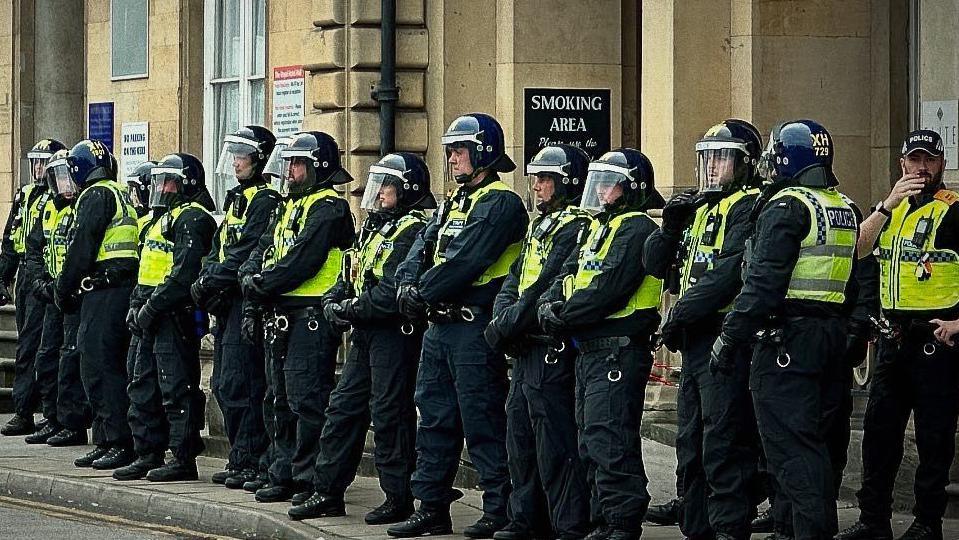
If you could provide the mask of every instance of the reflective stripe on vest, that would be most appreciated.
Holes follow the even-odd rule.
[[[693,223],[686,231],[683,242],[686,247],[686,259],[681,270],[680,297],[684,295],[690,287],[715,267],[715,260],[722,251],[728,223],[729,213],[733,206],[746,196],[759,194],[759,189],[753,188],[746,190],[738,190],[724,198],[714,205],[705,205],[697,209]],[[731,310],[731,303],[719,312],[727,312]],[[711,235],[713,242],[708,244]]]
[[[43,256],[46,270],[49,275],[55,279],[59,276],[62,270],[67,248],[70,229],[74,218],[73,205],[66,206],[61,210],[57,210],[51,197],[45,204],[42,219],[42,227],[45,243]]]
[[[357,265],[357,273],[353,281],[355,294],[360,296],[368,285],[367,279],[373,278],[378,282],[384,277],[384,265],[393,252],[395,239],[399,237],[402,233],[415,224],[422,224],[426,222],[426,215],[419,211],[413,211],[382,227],[369,236],[358,250]]]
[[[327,188],[297,199],[284,201],[273,234],[273,243],[264,259],[263,268],[268,269],[276,265],[289,251],[296,242],[300,232],[305,228],[306,221],[312,207],[316,204],[322,204],[323,200],[339,198],[337,192]],[[331,248],[324,263],[314,276],[303,282],[295,289],[282,295],[289,297],[320,297],[331,289],[339,276],[343,257],[343,249]]]
[[[98,251],[96,262],[101,262],[106,260],[124,258],[137,258],[138,236],[136,213],[123,187],[115,180],[104,179],[96,182],[82,192],[78,198],[76,203],[78,207],[86,194],[90,192],[91,187],[105,187],[113,194],[116,204],[115,213],[105,232]]]
[[[32,183],[22,187],[20,191],[21,203],[18,209],[18,214],[15,218],[10,234],[14,249],[16,253],[21,255],[25,253],[26,245],[26,239],[33,225],[41,215],[48,199],[46,191],[31,199],[34,195],[34,189],[38,187],[37,185]]]
[[[500,180],[496,180],[475,190],[467,195],[463,202],[458,198],[453,201],[446,220],[442,225],[438,235],[439,243],[443,245],[445,239],[446,246],[461,233],[474,209],[488,194],[499,191],[514,193]],[[506,247],[495,262],[482,273],[471,285],[476,286],[482,286],[496,279],[506,276],[512,263],[517,259],[523,242],[517,242]],[[434,268],[440,265],[446,261],[445,249],[441,251],[437,249],[434,255]],[[463,203],[467,206],[466,211],[462,207]]]
[[[191,202],[174,208],[149,225],[146,231],[140,255],[140,261],[137,280],[139,285],[156,287],[163,283],[172,271],[174,263],[174,242],[166,238],[163,233],[165,228],[172,231],[179,216],[188,208],[193,208],[208,213],[204,207],[195,202]]]
[[[576,206],[568,206],[568,207],[551,213],[531,222],[525,237],[522,251],[523,259],[521,264],[517,291],[520,295],[538,279],[542,272],[543,266],[548,258],[553,247],[553,236],[566,225],[577,219],[587,221],[591,220],[590,214]]]
[[[239,239],[247,220],[247,210],[254,197],[261,191],[270,191],[276,194],[276,190],[267,184],[257,184],[243,189],[240,196],[244,202],[241,206],[242,212],[238,217],[235,210],[240,199],[235,199],[230,209],[228,209],[222,222],[218,232],[219,240],[219,251],[217,255],[218,261],[222,262],[225,257],[225,250]]]
[[[888,310],[919,311],[949,309],[959,305],[959,254],[952,250],[935,248],[935,244],[941,223],[951,205],[959,199],[959,195],[949,190],[940,190],[930,202],[909,212],[909,201],[904,201],[894,210],[879,238],[877,254],[880,264],[880,296],[882,308]],[[917,230],[922,221],[928,232],[920,245],[916,245]]]
[[[851,275],[858,233],[858,226],[855,215],[847,199],[834,189],[819,189],[797,186],[784,189],[775,195],[768,204],[785,197],[792,197],[802,202],[807,208],[810,218],[810,230],[802,241],[798,258],[792,273],[786,298],[834,303],[843,303],[845,299],[845,289]]]
[[[589,233],[579,252],[577,270],[575,274],[566,276],[563,283],[564,295],[567,300],[578,290],[587,288],[595,277],[599,275],[604,261],[618,231],[627,220],[637,218],[651,219],[643,212],[633,211],[614,216],[605,226],[596,219],[590,224]],[[625,307],[607,317],[607,319],[615,319],[629,316],[639,310],[659,308],[663,286],[662,280],[646,275],[636,290],[629,299]],[[599,236],[605,236],[599,240],[600,244],[594,252],[591,248]],[[630,264],[629,260],[623,263]]]

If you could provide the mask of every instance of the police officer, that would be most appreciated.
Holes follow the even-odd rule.
[[[723,317],[741,287],[741,265],[745,243],[753,228],[749,218],[761,181],[755,170],[763,146],[757,128],[742,120],[730,119],[711,127],[696,145],[698,190],[675,195],[663,208],[663,226],[651,234],[644,253],[644,264],[650,274],[665,280],[672,269],[678,269],[679,297],[662,328],[662,344],[671,351],[683,353],[683,367],[677,404],[678,414],[677,450],[678,474],[684,496],[680,514],[680,529],[689,538],[746,538],[749,534],[751,513],[758,497],[757,488],[758,437],[748,389],[748,348],[741,348],[742,359],[732,377],[714,378],[708,371],[710,348],[720,332]]]
[[[395,269],[405,257],[427,219],[423,211],[436,208],[436,201],[430,190],[430,176],[425,163],[413,154],[401,152],[386,155],[370,168],[361,207],[370,212],[362,227],[345,274],[324,301],[325,319],[341,329],[353,325],[349,354],[338,383],[331,396],[314,471],[314,493],[304,504],[291,508],[288,515],[296,519],[345,514],[344,492],[355,477],[372,417],[374,433],[374,460],[386,501],[364,517],[368,525],[402,522],[414,511],[409,479],[415,464],[415,437],[416,415],[413,399],[416,371],[422,340],[422,327],[406,323],[396,310]]]
[[[313,469],[329,396],[334,384],[334,370],[340,334],[332,329],[323,316],[321,300],[334,286],[340,270],[344,251],[351,247],[354,236],[353,220],[348,203],[333,190],[333,186],[350,182],[352,177],[341,167],[339,150],[333,138],[322,132],[299,133],[281,153],[288,170],[280,188],[286,199],[278,209],[276,218],[251,255],[251,262],[259,268],[257,273],[242,277],[243,296],[268,309],[266,328],[269,374],[274,393],[274,418],[275,426],[273,461],[270,467],[270,484],[255,493],[258,502],[276,502],[290,499],[294,494],[303,502],[312,494]]]
[[[942,539],[942,519],[947,503],[946,486],[949,482],[949,470],[955,454],[954,439],[959,411],[959,355],[954,348],[937,342],[938,325],[959,316],[959,238],[959,195],[943,186],[942,176],[945,165],[942,140],[936,132],[916,129],[905,138],[900,161],[902,175],[885,199],[876,204],[871,215],[863,222],[858,248],[860,257],[874,250],[880,262],[880,295],[883,317],[874,373],[871,380],[863,428],[863,484],[857,495],[860,512],[859,521],[835,537],[842,540],[892,538],[890,523],[893,486],[903,454],[904,433],[910,414],[914,412],[915,432],[919,463],[915,476],[914,522],[901,539]]]
[[[152,217],[152,209],[150,205],[151,171],[158,164],[154,161],[148,160],[138,164],[130,174],[126,176],[127,193],[128,197],[136,212],[138,217],[138,231],[142,233],[143,230]]]
[[[45,169],[52,154],[66,147],[61,142],[53,139],[44,139],[37,142],[26,155],[26,160],[29,165],[32,181],[20,188],[8,215],[0,247],[0,305],[6,305],[10,300],[9,287],[17,276],[15,301],[16,307],[16,325],[18,333],[13,389],[14,416],[0,430],[1,435],[25,435],[33,433],[35,428],[33,414],[40,402],[39,387],[35,380],[34,362],[41,338],[45,307],[30,293],[35,276],[28,275],[25,266],[26,239],[42,213],[47,191]]]
[[[213,241],[213,246],[199,278],[192,288],[193,297],[199,306],[218,318],[214,334],[214,369],[211,379],[211,387],[224,419],[224,425],[232,448],[224,471],[214,473],[212,481],[233,489],[241,488],[245,482],[256,480],[259,461],[268,444],[264,423],[262,406],[266,384],[262,343],[246,343],[241,336],[243,305],[238,279],[238,269],[247,259],[266,229],[281,197],[262,174],[277,140],[270,131],[260,126],[249,125],[226,137],[216,173],[223,181],[238,184],[227,192],[223,207],[226,214]]]
[[[127,379],[125,357],[130,335],[124,323],[137,266],[137,242],[136,213],[126,196],[124,187],[116,179],[112,156],[104,144],[95,140],[85,140],[76,144],[65,159],[53,168],[58,182],[72,183],[78,195],[63,266],[55,285],[55,302],[64,313],[80,312],[77,343],[81,356],[80,365],[83,384],[94,414],[102,429],[103,439],[100,444],[110,449],[91,464],[98,469],[112,469],[129,464],[134,458],[131,433],[126,418],[128,403],[126,391]]]
[[[507,402],[507,447],[512,488],[510,499],[510,523],[493,537],[504,540],[522,540],[549,535],[551,525],[554,538],[583,538],[589,531],[589,500],[585,468],[578,455],[575,415],[575,351],[571,343],[547,335],[539,326],[536,317],[536,303],[558,276],[567,257],[577,249],[580,235],[590,222],[590,214],[579,208],[590,157],[581,149],[566,144],[543,147],[526,167],[531,194],[535,193],[538,215],[531,222],[519,256],[512,266],[494,305],[494,316],[484,335],[492,348],[505,352],[514,358]]]
[[[586,461],[591,479],[591,508],[594,530],[586,538],[622,540],[640,538],[642,518],[650,501],[639,438],[646,384],[653,363],[651,337],[660,324],[659,308],[663,282],[648,273],[642,263],[645,241],[657,227],[644,210],[662,204],[662,197],[655,191],[653,167],[645,155],[632,148],[619,148],[606,153],[590,164],[581,207],[596,214],[578,250],[565,261],[562,280],[553,285],[538,307],[539,324],[549,334],[570,336],[578,352],[576,363],[576,398],[580,456]]]
[[[422,503],[407,521],[387,529],[390,536],[406,537],[450,533],[452,529],[448,505],[462,495],[452,488],[464,439],[483,488],[483,517],[463,531],[470,538],[488,538],[507,523],[507,500],[510,490],[505,443],[506,423],[504,406],[507,390],[506,367],[503,355],[491,350],[482,334],[490,319],[494,298],[520,249],[528,218],[521,199],[500,180],[498,173],[512,172],[516,166],[506,154],[503,132],[497,120],[485,114],[474,113],[455,118],[441,139],[447,154],[448,174],[461,186],[433,217],[418,237],[406,259],[397,270],[399,312],[415,320],[427,312],[430,324],[425,333],[414,398],[421,416],[417,429],[417,463],[412,479],[412,493]]]
[[[773,182],[764,193],[754,233],[746,248],[743,288],[726,318],[711,353],[710,371],[731,375],[744,360],[740,351],[749,346],[758,330],[762,334],[751,356],[750,383],[760,434],[769,470],[775,474],[779,491],[776,504],[782,499],[790,503],[792,529],[796,539],[827,538],[836,532],[837,520],[831,464],[822,423],[822,411],[830,406],[845,362],[845,319],[855,295],[853,272],[857,222],[853,209],[835,187],[839,183],[832,170],[833,146],[830,134],[821,125],[808,119],[784,123],[773,130],[759,167]]]

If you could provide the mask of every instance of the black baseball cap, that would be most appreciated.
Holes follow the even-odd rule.
[[[905,156],[909,155],[916,151],[923,151],[935,157],[944,155],[944,148],[942,140],[940,136],[936,131],[921,129],[910,132],[903,143],[902,150],[902,155]]]

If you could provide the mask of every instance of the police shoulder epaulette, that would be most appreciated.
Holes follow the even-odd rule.
[[[950,206],[954,204],[959,201],[959,195],[954,191],[946,189],[939,189],[934,196],[935,199],[945,203]]]

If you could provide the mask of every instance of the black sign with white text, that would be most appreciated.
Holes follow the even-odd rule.
[[[610,150],[611,126],[610,119],[611,93],[609,89],[524,88],[524,116],[525,122],[524,145],[524,160],[520,167],[521,172],[541,148],[549,145],[563,143],[582,148],[594,159]]]

